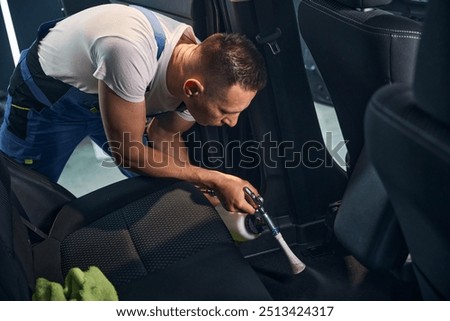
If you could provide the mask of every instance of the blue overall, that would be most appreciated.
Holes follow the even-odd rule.
[[[48,177],[53,181],[57,181],[64,167],[75,148],[85,137],[89,137],[107,153],[111,155],[99,110],[98,94],[87,94],[72,86],[61,98],[52,104],[33,79],[27,64],[28,48],[21,53],[20,60],[16,68],[20,68],[22,78],[36,100],[45,107],[41,109],[23,107],[12,104],[12,97],[8,94],[3,122],[0,129],[0,150],[20,164],[24,164]],[[10,125],[10,114],[12,108],[18,108],[26,113],[26,137],[22,138],[17,136],[8,129]],[[153,28],[158,48],[157,59],[161,56],[165,46],[165,35],[159,21],[152,12],[144,8],[133,6],[145,14]],[[53,21],[41,25],[38,32],[37,43],[43,38],[58,21]],[[121,168],[122,172],[129,177],[137,175],[132,172]]]

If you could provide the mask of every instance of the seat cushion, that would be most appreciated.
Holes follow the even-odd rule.
[[[262,284],[240,254],[218,214],[198,189],[188,183],[171,180],[146,178],[142,177],[119,182],[113,185],[87,195],[65,206],[58,216],[48,241],[35,248],[35,257],[58,263],[52,267],[38,262],[36,273],[49,279],[61,281],[71,267],[85,269],[93,265],[99,267],[113,284],[118,288],[119,298],[136,300],[179,299],[258,299],[270,297]],[[212,283],[224,283],[228,286],[224,289],[211,287]],[[247,283],[242,293],[238,290]]]
[[[270,295],[258,277],[248,263],[236,249],[234,244],[214,244],[181,261],[161,270],[155,271],[126,285],[120,285],[116,287],[120,300],[173,300],[194,301],[253,300],[272,300]]]
[[[61,253],[63,273],[67,273],[69,269],[76,266],[85,268],[93,264],[99,266],[114,284],[122,284],[127,283],[150,272],[164,269],[171,265],[192,255],[213,244],[226,243],[232,243],[230,236],[214,209],[201,198],[190,197],[197,191],[187,184],[178,182],[150,194],[110,213],[67,236],[61,243]]]

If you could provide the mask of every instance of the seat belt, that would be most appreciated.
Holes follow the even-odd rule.
[[[10,200],[11,204],[17,211],[23,224],[32,232],[44,240],[48,238],[48,235],[41,230],[32,223],[30,221],[25,211],[17,197],[13,191],[11,191],[10,194]]]
[[[267,65],[270,78],[270,82],[273,92],[273,96],[275,101],[278,106],[283,107],[288,105],[288,102],[286,98],[286,92],[283,83],[283,70],[279,55],[280,55],[282,50],[279,46],[277,40],[282,36],[282,32],[280,28],[276,26],[274,18],[272,0],[254,0],[254,4],[260,33],[256,37],[257,43],[264,46]]]
[[[278,0],[253,0],[259,32],[256,38],[257,43],[264,46],[265,57],[269,81],[272,91],[272,95],[275,106],[273,107],[277,120],[278,124],[280,139],[284,141],[292,141],[296,138],[295,134],[296,130],[293,126],[292,119],[289,110],[291,106],[286,87],[283,64],[282,65],[283,48],[279,46],[278,41],[282,35],[282,31],[275,21],[273,2]],[[293,173],[291,169],[286,168],[287,179],[286,180],[286,187],[289,192],[289,201],[295,210],[297,206],[296,194],[291,193],[297,188],[297,181],[303,181],[302,171],[295,170]],[[288,158],[293,155],[288,155],[286,151],[283,157]]]
[[[257,42],[260,44],[267,44],[270,49],[273,56],[275,56],[281,52],[281,50],[276,40],[282,35],[280,27],[276,27],[272,12],[273,8],[271,0],[260,0],[254,2],[257,15],[258,24],[260,32],[256,37]]]

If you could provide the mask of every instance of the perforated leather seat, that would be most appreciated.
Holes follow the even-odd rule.
[[[421,34],[421,25],[414,21],[373,7],[389,4],[392,0],[303,0],[299,6],[299,24],[302,35],[312,54],[322,75],[334,105],[344,139],[346,139],[349,156],[347,160],[349,181],[335,222],[335,232],[341,243],[361,262],[369,268],[386,270],[401,266],[408,253],[406,246],[385,190],[365,152],[364,145],[363,121],[368,101],[375,91],[387,83],[411,83],[414,70],[414,65]],[[389,154],[382,155],[389,160]]]
[[[348,141],[347,145],[349,156],[350,172],[355,165],[364,144],[363,125],[363,119],[368,101],[375,91],[385,84],[399,82],[411,83],[414,70],[414,65],[421,32],[421,24],[413,20],[391,14],[375,7],[387,4],[392,0],[303,0],[299,7],[299,23],[302,35],[316,62],[328,89],[336,111],[344,138]]]
[[[366,119],[366,133],[368,150],[373,163],[383,182],[391,199],[411,254],[413,265],[424,299],[450,299],[450,220],[449,216],[450,194],[450,78],[450,39],[447,34],[450,29],[450,2],[445,0],[432,0],[429,4],[416,68],[414,85],[399,84],[386,86],[377,92],[370,102]]]

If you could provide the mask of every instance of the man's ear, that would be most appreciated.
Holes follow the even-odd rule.
[[[186,80],[183,86],[183,90],[185,95],[189,98],[193,96],[196,96],[204,91],[204,87],[201,82],[196,79],[190,79]]]

